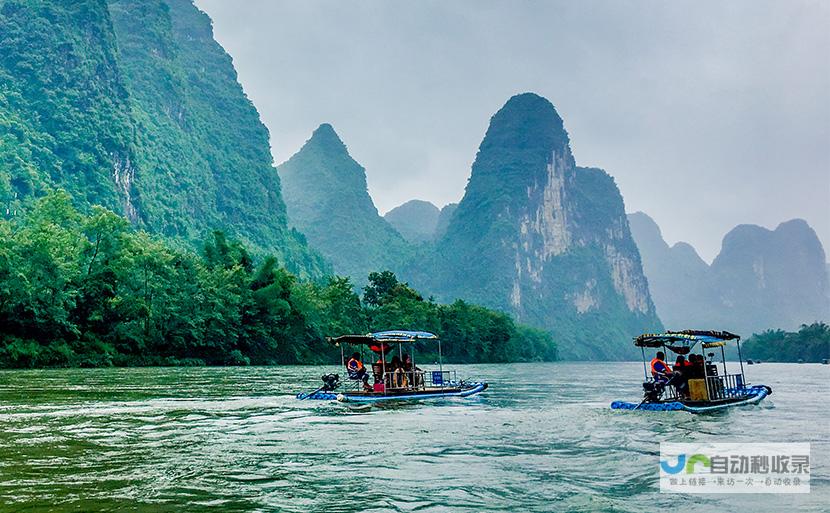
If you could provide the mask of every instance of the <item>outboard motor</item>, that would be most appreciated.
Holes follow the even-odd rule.
[[[650,403],[654,402],[658,402],[662,396],[665,389],[665,384],[661,382],[653,382],[649,381],[643,383],[644,397],[644,401]]]
[[[321,388],[322,391],[332,391],[339,387],[339,374],[326,374],[321,377],[323,384]]]

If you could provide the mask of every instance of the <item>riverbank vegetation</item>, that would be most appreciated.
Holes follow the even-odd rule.
[[[803,324],[797,332],[787,332],[783,330],[768,330],[759,334],[755,334],[747,340],[744,346],[745,357],[756,360],[780,362],[819,362],[830,357],[830,326],[822,322],[817,322],[809,325]]]
[[[556,346],[547,333],[515,324],[508,315],[460,301],[445,306],[423,296],[387,271],[372,273],[361,297],[348,278],[332,277],[319,281],[298,280],[271,257],[254,260],[244,245],[216,231],[206,241],[201,252],[132,228],[127,220],[100,206],[84,214],[75,209],[68,194],[59,191],[43,198],[25,215],[0,222],[0,367],[178,365],[226,365],[332,363],[340,352],[326,343],[325,337],[393,328],[431,330],[442,336],[445,360],[460,362],[494,362],[556,359]],[[417,349],[431,358],[435,349],[428,346]]]

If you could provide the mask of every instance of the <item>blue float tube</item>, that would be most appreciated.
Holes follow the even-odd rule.
[[[725,409],[733,407],[756,404],[772,393],[770,387],[763,385],[756,385],[746,389],[747,398],[743,400],[728,403],[709,406],[689,406],[679,401],[662,403],[643,403],[639,405],[635,403],[620,401],[615,401],[611,403],[611,409],[626,410],[661,411],[687,411],[693,413],[706,413]]]
[[[339,394],[336,398],[339,402],[360,403],[375,403],[389,401],[413,401],[429,399],[452,397],[467,397],[481,392],[488,387],[488,383],[474,383],[468,388],[459,391],[445,392],[420,393],[416,394],[396,395],[392,394],[388,395],[366,396],[354,395],[354,396]]]
[[[330,392],[318,392],[308,395],[299,393],[296,397],[301,400],[323,400],[356,403],[374,403],[386,401],[411,401],[450,397],[466,397],[477,394],[487,389],[488,384],[483,382],[481,383],[472,383],[469,387],[459,391],[447,392],[438,392],[397,395],[392,394],[371,396],[335,394]]]
[[[316,393],[309,394],[303,393],[297,394],[296,398],[300,400],[328,400],[332,401],[337,399],[337,395],[329,392],[314,392]]]

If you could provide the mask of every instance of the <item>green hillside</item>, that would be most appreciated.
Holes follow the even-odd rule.
[[[210,19],[187,0],[128,0],[63,2],[42,0],[7,0],[0,9],[0,119],[6,129],[0,134],[0,196],[10,208],[10,215],[27,208],[31,200],[56,187],[68,191],[82,211],[99,204],[124,214],[135,226],[191,244],[203,239],[213,229],[223,229],[249,244],[255,254],[273,253],[293,272],[303,275],[319,275],[327,268],[320,257],[307,249],[303,237],[288,228],[278,177],[272,164],[267,131],[239,84],[230,58],[213,38]]]
[[[299,151],[279,167],[290,223],[306,235],[311,246],[330,261],[336,273],[349,277],[359,285],[363,285],[369,272],[396,268],[409,251],[408,243],[378,212],[368,192],[365,169],[350,156],[346,147],[330,124],[323,124],[314,131],[311,137]]]

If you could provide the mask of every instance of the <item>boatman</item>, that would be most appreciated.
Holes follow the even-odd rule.
[[[651,370],[652,376],[656,382],[660,382],[664,383],[668,382],[672,374],[671,370],[665,362],[665,353],[661,351],[658,351],[655,358],[651,359]]]
[[[360,354],[356,351],[347,362],[347,372],[350,379],[363,381],[364,390],[370,390],[371,388],[368,383],[368,375],[364,365],[360,359]]]

